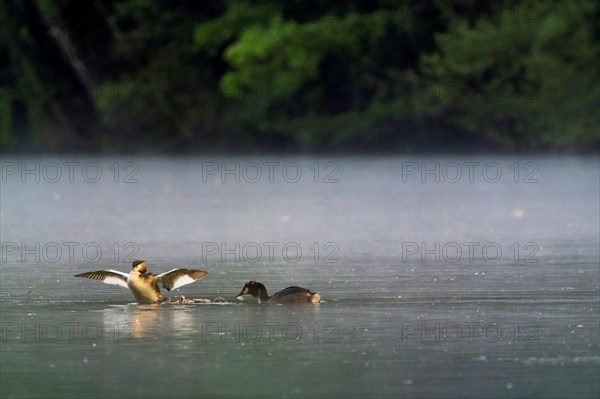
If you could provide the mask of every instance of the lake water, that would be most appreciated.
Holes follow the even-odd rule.
[[[407,397],[511,398],[516,397],[596,398],[600,393],[599,260],[599,157],[454,157],[440,157],[202,158],[3,158],[0,199],[2,255],[0,274],[1,355],[0,386],[2,398],[197,397]],[[127,289],[72,277],[77,273],[108,268],[129,271],[132,259],[146,259],[151,272],[163,272],[178,266],[209,271],[207,278],[168,294],[173,298],[227,298],[228,304],[136,305]],[[293,284],[321,293],[322,304],[302,306],[258,305],[250,296],[241,302],[233,299],[251,278],[264,283],[271,293]]]

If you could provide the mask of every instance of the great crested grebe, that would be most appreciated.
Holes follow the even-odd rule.
[[[320,295],[307,289],[295,286],[288,287],[278,292],[271,296],[268,295],[266,287],[262,283],[254,281],[249,281],[245,285],[240,293],[237,297],[239,300],[241,296],[248,294],[258,299],[259,303],[289,304],[294,303],[320,303]]]
[[[101,281],[107,284],[119,285],[130,289],[137,303],[142,304],[147,304],[160,302],[164,299],[160,289],[160,285],[168,291],[199,280],[205,277],[209,273],[205,271],[180,268],[174,269],[158,275],[147,272],[146,262],[142,260],[135,260],[132,264],[132,269],[129,274],[114,270],[104,270],[88,272],[75,275],[75,277],[82,277]]]

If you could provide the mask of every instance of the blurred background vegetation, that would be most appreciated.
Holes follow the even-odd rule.
[[[121,0],[99,1],[59,0],[0,0],[0,148],[5,151],[91,151],[108,152],[139,151],[389,151],[486,149],[499,150],[596,150],[600,141],[599,17],[600,2],[593,0],[477,0],[281,1],[171,1]]]

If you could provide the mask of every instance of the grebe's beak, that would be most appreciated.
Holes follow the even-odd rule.
[[[248,292],[248,288],[245,286],[242,290],[236,297],[237,300],[243,300],[243,298],[242,296],[246,294]]]

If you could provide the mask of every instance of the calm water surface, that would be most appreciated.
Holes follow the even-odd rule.
[[[1,215],[2,263],[0,281],[1,350],[0,387],[2,398],[193,397],[239,396],[292,397],[517,397],[596,398],[600,394],[599,295],[599,159],[595,157],[447,157],[409,158],[2,158]],[[227,298],[228,304],[136,305],[127,289],[72,277],[79,272],[109,268],[128,271],[132,259],[146,259],[152,271],[163,272],[177,266],[208,270],[208,278],[168,294],[173,298]],[[263,282],[272,293],[291,284],[319,291],[324,302],[313,306],[269,306],[233,299],[250,278]]]

